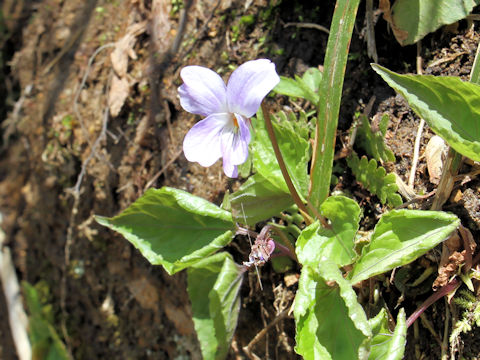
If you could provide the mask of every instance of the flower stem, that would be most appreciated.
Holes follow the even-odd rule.
[[[288,172],[277,141],[274,131],[272,122],[270,117],[269,110],[263,102],[261,106],[265,121],[266,129],[269,135],[274,151],[276,157],[281,171],[286,183],[289,190],[294,201],[303,215],[308,215],[308,210],[298,194]],[[311,221],[311,217],[308,221],[306,217],[306,222]]]
[[[291,179],[287,169],[278,144],[274,131],[272,122],[270,116],[268,107],[262,102],[261,109],[262,107],[263,116],[265,121],[266,129],[269,135],[274,151],[276,157],[283,176],[293,199],[308,226],[314,221],[310,215],[308,209],[310,209],[314,216],[321,222],[323,226],[328,227],[328,223],[325,219],[310,202],[307,203],[308,207],[304,204],[299,195]]]
[[[290,241],[280,228],[279,228],[278,224],[272,224],[272,230],[281,238],[282,242],[282,243],[275,241],[276,248],[281,251],[281,253],[288,256],[293,260],[298,263],[298,259],[295,252],[295,248],[292,245]]]

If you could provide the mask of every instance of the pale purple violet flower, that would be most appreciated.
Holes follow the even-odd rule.
[[[237,166],[245,162],[248,157],[248,146],[251,140],[249,118],[253,116],[259,108],[264,97],[276,86],[280,79],[276,72],[274,63],[266,59],[247,61],[238,68],[231,74],[227,86],[218,74],[207,68],[199,66],[188,66],[182,69],[180,75],[184,83],[178,88],[181,106],[188,112],[205,116],[205,118],[193,126],[185,137],[183,144],[183,150],[187,160],[198,163],[202,166],[207,167],[213,165],[219,158],[223,157],[223,170],[228,177],[237,177],[238,173]]]

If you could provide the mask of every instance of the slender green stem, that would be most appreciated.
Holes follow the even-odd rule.
[[[277,141],[272,122],[270,117],[269,110],[266,105],[263,103],[261,104],[262,110],[265,121],[266,129],[269,135],[273,148],[276,157],[281,171],[286,183],[288,188],[295,203],[298,207],[301,212],[308,215],[308,210],[298,194],[288,172]]]

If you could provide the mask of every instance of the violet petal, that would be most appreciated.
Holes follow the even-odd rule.
[[[248,146],[251,139],[250,130],[245,120],[242,116],[236,115],[237,121],[239,128],[234,128],[232,120],[232,126],[225,127],[221,135],[221,149],[224,160],[233,165],[239,165],[245,162],[248,157]]]
[[[223,168],[224,172],[228,177],[233,178],[237,178],[238,176],[238,168],[236,165],[232,165],[232,164],[225,161],[225,158],[223,161]]]
[[[196,162],[205,167],[211,166],[222,156],[221,135],[223,130],[231,120],[231,115],[226,113],[220,113],[211,115],[194,125],[185,136],[183,143],[183,149],[186,159],[192,162]]]
[[[260,59],[246,62],[237,68],[231,75],[227,85],[227,99],[230,112],[240,114],[248,118],[254,115],[258,110],[263,99],[278,83],[280,79],[275,69],[275,64],[267,59]]]
[[[178,89],[181,106],[187,111],[191,113],[206,116],[216,113],[223,113],[228,111],[226,99],[226,87],[224,82],[218,74],[207,68],[199,66],[187,66],[182,69],[180,75],[184,83]]]
[[[267,243],[267,249],[269,254],[271,255],[275,249],[275,242],[273,240],[269,240]]]

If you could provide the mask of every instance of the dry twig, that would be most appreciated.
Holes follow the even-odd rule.
[[[414,186],[414,183],[419,156],[419,150],[424,126],[425,122],[423,118],[420,121],[415,140],[414,151],[411,170],[408,182],[408,184],[413,190]],[[417,56],[416,60],[417,64],[417,74],[422,75],[422,69],[421,46],[421,41],[417,41]]]
[[[289,317],[288,312],[288,310],[283,310],[278,316],[274,318],[272,322],[265,327],[259,332],[255,335],[255,337],[251,340],[247,346],[243,347],[244,352],[245,352],[250,359],[256,359],[254,360],[261,359],[256,355],[254,354],[251,349],[254,345],[266,335],[268,331],[278,323],[287,317]]]
[[[284,26],[285,28],[288,27],[294,26],[298,28],[306,28],[315,29],[327,33],[325,34],[329,34],[329,29],[321,25],[313,23],[301,22],[288,22],[290,23],[285,23]]]
[[[28,322],[27,316],[23,308],[22,299],[20,288],[16,274],[9,247],[5,243],[5,233],[0,229],[0,278],[7,307],[10,329],[17,354],[20,360],[30,360],[32,355],[32,351],[27,332]],[[2,322],[7,320],[2,318]]]
[[[157,180],[167,169],[167,168],[175,162],[182,153],[183,152],[183,148],[176,152],[173,157],[163,166],[161,170],[157,172],[147,184],[145,185],[144,190],[145,191],[151,187]]]
[[[73,234],[76,223],[80,201],[81,189],[81,185],[89,164],[93,157],[98,155],[96,151],[102,140],[106,138],[106,134],[109,115],[108,105],[107,104],[103,115],[102,128],[100,133],[95,141],[91,146],[89,155],[82,164],[81,170],[77,178],[75,186],[66,191],[73,196],[74,200],[70,216],[69,226],[67,230],[66,239],[64,249],[64,265],[60,288],[60,305],[62,313],[61,325],[62,333],[63,334],[68,352],[71,353],[72,344],[66,325],[67,314],[66,305],[67,285],[68,271],[70,263],[71,253],[71,247],[73,243]],[[84,84],[94,58],[98,53],[106,47],[106,44],[102,49],[98,48],[89,60],[89,65],[83,79],[80,87],[75,98],[77,103],[79,93]],[[107,86],[107,91],[114,71],[111,69]]]

